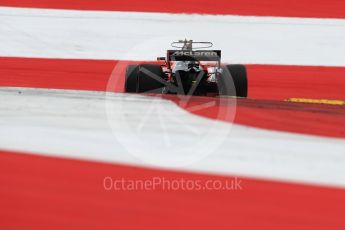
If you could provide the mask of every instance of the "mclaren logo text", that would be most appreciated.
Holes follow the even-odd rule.
[[[203,56],[207,57],[209,56],[216,57],[217,55],[217,53],[213,51],[201,51],[203,52],[195,51],[177,51],[173,53],[172,56]]]

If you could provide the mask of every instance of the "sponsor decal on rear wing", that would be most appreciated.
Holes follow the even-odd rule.
[[[220,61],[221,57],[221,51],[219,50],[200,50],[196,51],[186,50],[168,50],[167,53],[168,61]]]

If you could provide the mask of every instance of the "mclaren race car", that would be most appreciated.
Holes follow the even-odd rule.
[[[207,96],[228,96],[247,97],[248,86],[246,69],[244,65],[221,65],[221,50],[208,50],[214,45],[210,42],[195,42],[192,40],[181,40],[170,45],[175,48],[180,48],[173,50],[167,50],[167,57],[157,57],[158,64],[148,64],[130,65],[127,67],[125,79],[125,92],[132,93],[152,93],[175,94]]]

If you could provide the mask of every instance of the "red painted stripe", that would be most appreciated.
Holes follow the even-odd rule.
[[[106,86],[113,69],[117,66],[124,68],[130,63],[135,62],[123,61],[91,60],[65,59],[25,58],[13,57],[0,57],[0,74],[7,77],[0,78],[0,85],[5,86],[20,86],[50,88],[55,88],[89,90],[106,90]],[[290,97],[321,98],[345,100],[345,67],[324,67],[302,66],[266,65],[247,65],[249,80],[249,97],[257,99],[273,99],[282,100]],[[122,90],[122,84],[118,91]]]
[[[2,6],[44,8],[65,9],[88,10],[130,11],[151,12],[186,13],[217,14],[251,15],[256,16],[273,16],[296,17],[331,18],[345,18],[345,5],[343,0],[259,0],[219,0],[215,1],[203,0],[177,0],[173,1],[167,0],[129,0],[125,1],[121,0],[59,0],[42,0],[38,1],[18,0],[2,0],[0,4]]]
[[[244,229],[289,230],[293,229],[314,230],[324,229],[343,230],[345,226],[344,212],[345,198],[345,190],[332,188],[240,178],[242,190],[232,191],[197,190],[185,191],[181,189],[175,191],[159,189],[148,191],[106,191],[103,187],[103,179],[108,176],[116,179],[137,180],[151,180],[158,177],[170,180],[201,181],[201,185],[209,180],[226,181],[234,178],[228,177],[156,170],[117,165],[105,164],[28,155],[24,155],[0,151],[0,199],[1,229],[118,229]]]
[[[299,104],[280,101],[249,99],[237,99],[236,108],[236,115],[234,121],[232,121],[232,117],[226,116],[222,117],[221,114],[226,114],[226,111],[230,109],[228,105],[232,103],[221,103],[218,98],[210,98],[194,97],[182,108],[189,110],[197,105],[202,105],[214,100],[216,105],[205,109],[191,112],[198,115],[206,117],[249,126],[266,129],[284,131],[296,133],[308,134],[332,137],[345,138],[345,106],[320,105],[314,104]],[[180,99],[174,96],[166,95],[164,98],[174,101],[180,106]],[[230,100],[228,99],[220,99],[223,100]]]
[[[284,99],[292,97],[310,98],[317,99],[321,98],[334,99],[345,99],[345,67],[325,67],[305,66],[263,65],[248,65],[248,74],[250,77],[249,85],[250,89],[250,96],[254,98],[267,99]]]
[[[10,86],[33,87],[46,88],[69,89],[94,90],[105,91],[107,82],[112,70],[115,66],[116,62],[112,61],[77,60],[57,59],[46,59],[24,58],[12,58],[0,57],[0,83],[1,86]]]
[[[312,105],[289,103],[281,100],[293,97],[333,99],[345,99],[345,67],[312,67],[290,66],[252,65],[248,65],[249,83],[249,95],[252,100],[238,100],[237,112],[235,122],[246,125],[269,129],[336,137],[345,137],[345,110],[344,106]],[[16,58],[9,58],[1,57],[0,62],[0,76],[6,76],[0,78],[0,86],[13,86],[69,89],[92,90],[105,91],[113,69],[116,65],[124,68],[129,62],[83,60]],[[200,110],[194,113],[212,118],[220,107],[216,107],[205,110]],[[194,105],[212,99],[208,98],[193,98],[186,107]],[[121,77],[114,87],[116,91],[123,91],[123,78]],[[166,97],[174,101],[174,97]]]

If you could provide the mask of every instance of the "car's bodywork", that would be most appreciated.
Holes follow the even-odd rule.
[[[245,67],[242,65],[233,65],[221,66],[221,50],[206,50],[206,48],[211,48],[213,44],[210,42],[194,42],[191,40],[182,40],[177,42],[173,42],[172,46],[180,49],[168,50],[166,57],[160,57],[156,59],[161,64],[154,64],[130,65],[127,70],[126,75],[125,92],[131,92],[142,93],[147,92],[194,95],[207,96],[222,95],[247,97],[247,79]]]

